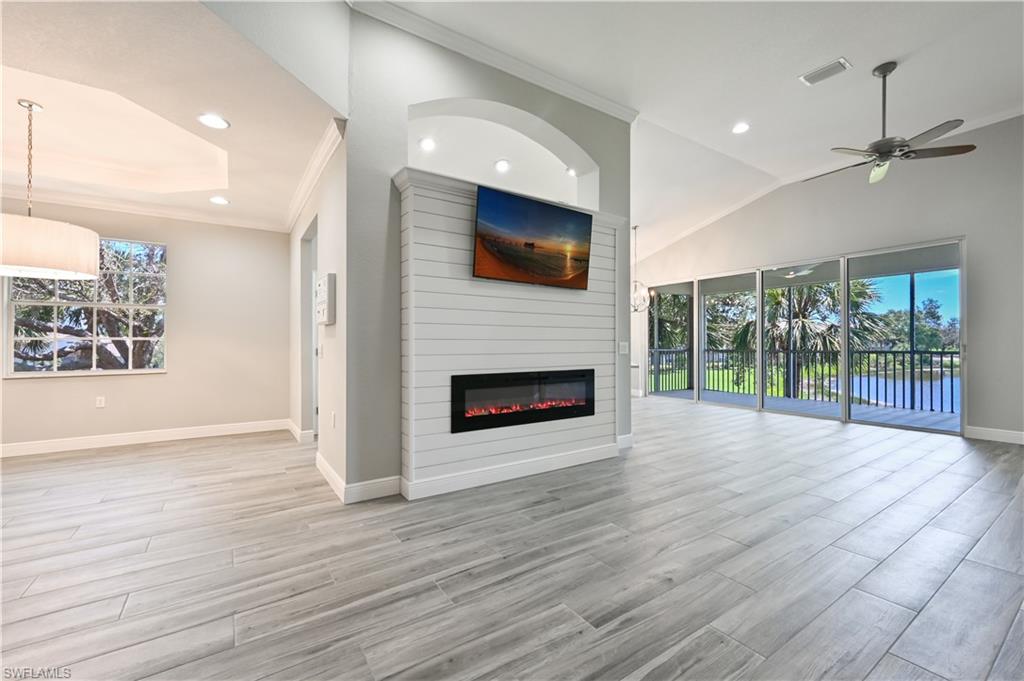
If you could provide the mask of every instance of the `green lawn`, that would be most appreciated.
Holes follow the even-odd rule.
[[[743,371],[745,382],[737,387],[736,382],[736,369],[711,368],[706,370],[705,385],[706,389],[713,390],[717,389],[749,394],[754,394],[753,370]],[[666,391],[687,389],[688,385],[687,376],[689,372],[685,369],[666,370],[660,373],[660,391]],[[774,379],[768,387],[767,395],[779,397],[783,396],[784,371],[780,368],[774,372]],[[817,380],[819,398],[823,397],[827,390],[828,376]],[[650,393],[655,391],[655,381],[652,373],[649,377],[648,389]],[[805,384],[805,391],[811,388],[810,384]],[[836,371],[833,366],[833,377]]]

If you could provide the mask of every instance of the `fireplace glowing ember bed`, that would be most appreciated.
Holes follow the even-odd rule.
[[[589,369],[572,370],[464,375],[451,376],[451,432],[461,432],[594,415],[594,369]]]

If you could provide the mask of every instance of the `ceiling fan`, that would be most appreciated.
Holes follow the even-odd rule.
[[[882,138],[870,143],[865,149],[842,147],[831,148],[833,152],[863,157],[864,161],[808,178],[804,182],[849,169],[873,163],[869,176],[869,183],[873,184],[881,181],[886,176],[891,162],[896,159],[906,160],[936,158],[964,154],[975,150],[976,146],[972,144],[925,148],[920,147],[960,127],[965,122],[961,119],[948,120],[909,139],[886,136],[886,91],[887,77],[893,73],[897,67],[897,62],[890,61],[873,68],[873,75],[882,79]]]

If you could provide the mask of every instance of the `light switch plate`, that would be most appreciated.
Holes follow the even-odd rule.
[[[619,355],[629,355],[629,342],[619,342]]]
[[[321,325],[333,325],[336,320],[336,277],[335,273],[326,273],[319,276],[316,283],[315,310],[317,323]]]

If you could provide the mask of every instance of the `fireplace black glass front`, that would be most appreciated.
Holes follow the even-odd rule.
[[[451,433],[594,415],[594,369],[589,369],[464,375],[451,376]]]

